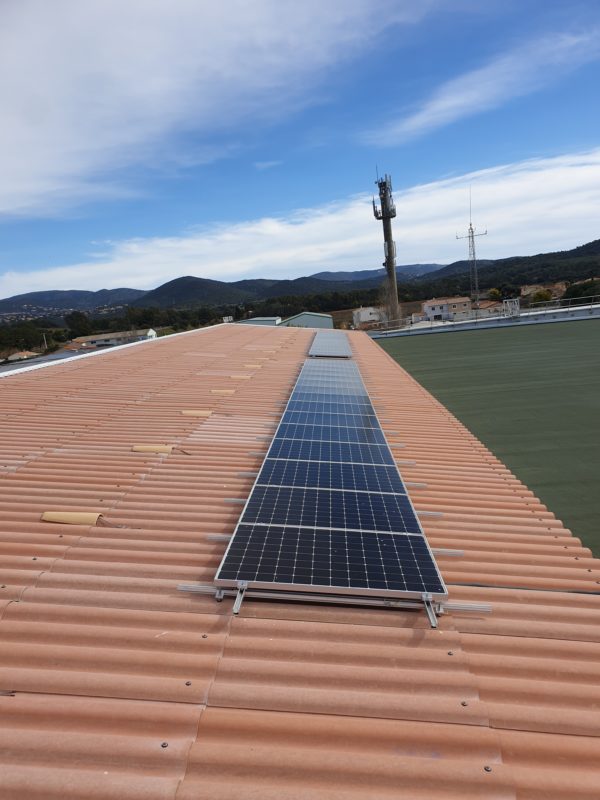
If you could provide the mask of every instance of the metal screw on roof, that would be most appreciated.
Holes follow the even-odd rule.
[[[37,560],[37,557],[32,557],[32,560],[35,560],[33,561]]]
[[[168,747],[168,743],[166,742],[162,742],[161,745],[162,748],[166,748]]]
[[[492,772],[492,767],[490,766],[484,766],[484,771],[488,773]]]
[[[468,706],[468,702],[466,701],[461,701],[461,706],[465,707]]]
[[[453,651],[448,651],[447,655],[448,654],[450,656],[454,655]]]
[[[190,681],[186,681],[185,684],[187,686],[191,686],[192,684],[192,682]]]
[[[4,584],[0,586],[1,589],[6,588],[6,584],[5,586]]]
[[[204,639],[208,638],[208,635],[207,634],[203,634],[202,637]]]

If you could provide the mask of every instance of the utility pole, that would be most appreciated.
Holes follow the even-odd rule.
[[[475,233],[475,229],[472,224],[472,212],[471,187],[469,187],[469,225],[467,235],[463,236],[456,235],[456,239],[468,239],[469,255],[470,294],[475,301],[475,318],[478,319],[479,301],[479,291],[478,272],[475,243],[475,237],[487,235],[487,229],[481,233]]]
[[[392,225],[391,221],[396,215],[396,209],[393,201],[391,177],[386,174],[382,179],[378,178],[376,182],[378,186],[380,202],[380,209],[376,204],[373,197],[373,210],[375,218],[383,222],[385,260],[382,264],[386,267],[388,286],[390,322],[400,325],[396,272],[396,249],[392,234]]]

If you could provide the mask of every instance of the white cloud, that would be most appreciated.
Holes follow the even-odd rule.
[[[497,58],[485,66],[462,75],[443,84],[415,111],[364,135],[365,141],[382,146],[397,145],[459,120],[500,106],[514,98],[526,95],[548,86],[563,76],[587,63],[600,58],[600,29],[596,28],[580,34],[560,33],[529,42]]]
[[[181,166],[213,160],[237,147],[251,118],[253,129],[306,104],[331,69],[368,46],[386,25],[417,22],[435,0],[419,4],[417,11],[409,0],[380,0],[376,15],[369,0],[345,0],[344,4],[314,0],[229,0],[224,4],[193,0],[22,0],[0,3],[0,106],[3,112],[0,133],[0,215],[56,214],[67,204],[129,191],[122,172],[127,168]]]
[[[260,161],[254,162],[254,166],[256,170],[262,171],[271,169],[280,166],[283,162],[279,160],[273,160],[269,161]]]
[[[89,262],[26,273],[8,273],[0,278],[0,296],[45,289],[92,289],[120,287],[151,288],[174,278],[188,274],[223,280],[235,280],[247,277],[296,277],[327,269],[379,268],[383,259],[381,225],[373,219],[369,196],[355,196],[332,205],[302,210],[286,217],[261,219],[191,231],[169,238],[135,239],[109,245],[107,251]],[[566,249],[600,237],[597,210],[600,205],[600,149],[590,152],[509,164],[395,192],[398,214],[395,227],[399,263],[448,262],[466,257],[466,244],[455,239],[456,232],[466,232],[468,217],[468,185],[472,186],[474,223],[489,229],[489,235],[480,241],[479,254],[482,259]]]

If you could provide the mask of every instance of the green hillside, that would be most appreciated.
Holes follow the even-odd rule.
[[[600,319],[525,327],[392,338],[379,342],[394,358],[453,413],[525,483],[569,529],[600,556],[600,492],[597,485],[600,472],[600,436],[597,429],[600,416]]]

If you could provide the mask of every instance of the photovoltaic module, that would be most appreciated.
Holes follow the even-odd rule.
[[[214,580],[217,587],[256,589],[354,597],[445,599],[447,591],[372,405],[357,364],[349,358],[351,352],[346,334],[326,331],[326,336],[339,335],[320,344],[318,333],[309,354],[316,350],[321,357],[306,359],[266,457]]]

